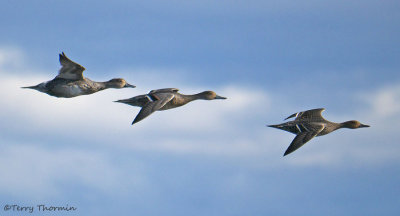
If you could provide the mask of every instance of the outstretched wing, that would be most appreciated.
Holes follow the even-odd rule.
[[[62,67],[61,68],[57,77],[55,78],[60,78],[74,80],[81,80],[85,77],[83,77],[83,72],[85,69],[84,67],[72,61],[62,52],[63,53],[59,54],[59,60]]]
[[[325,128],[325,125],[323,124],[317,124],[319,125],[314,124],[312,125],[306,125],[309,127],[313,127],[312,131],[308,129],[303,131],[303,132],[298,133],[296,137],[293,140],[285,152],[284,155],[285,156],[293,152],[302,146],[317,135]]]
[[[300,112],[296,113],[295,113],[291,115],[284,120],[286,120],[293,117],[296,117],[295,121],[296,120],[302,120],[306,119],[313,120],[325,120],[322,116],[322,112],[326,109],[322,108],[318,108],[320,109],[314,109]]]
[[[144,106],[142,108],[132,123],[132,125],[142,120],[154,112],[158,110],[174,98],[174,94],[168,93],[157,93],[157,100],[149,102]]]
[[[177,92],[180,90],[176,88],[162,88],[164,89],[151,90],[149,93],[149,94],[160,93],[168,93]]]

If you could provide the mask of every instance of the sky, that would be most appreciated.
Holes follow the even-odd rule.
[[[6,1],[0,6],[0,72],[2,76],[0,88],[0,171],[0,193],[1,215],[191,215],[195,216],[250,215],[398,215],[400,211],[400,149],[398,128],[400,119],[400,2],[391,0],[341,1],[242,0],[234,1],[183,1],[179,0],[115,1]],[[60,67],[57,55],[62,52],[86,68],[84,76],[96,81],[104,81],[120,76],[137,87],[133,89],[108,89],[95,94],[71,98],[58,98],[20,87],[33,85],[55,78]],[[325,136],[315,138],[292,154],[282,157],[295,135],[265,126],[283,122],[284,118],[296,112],[321,107],[327,109],[323,114],[329,121],[340,122],[355,119],[372,127],[354,130],[342,129]],[[178,88],[182,94],[192,94],[211,89],[228,100],[196,101],[179,108],[155,113],[135,125],[130,125],[140,108],[111,102],[143,94],[157,88]],[[42,212],[36,205],[75,207],[74,211]],[[34,212],[14,209],[6,211],[6,205],[24,207],[34,206]]]

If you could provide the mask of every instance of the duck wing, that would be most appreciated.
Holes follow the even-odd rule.
[[[150,94],[161,93],[169,93],[167,92],[172,93],[177,92],[180,90],[176,88],[164,88],[162,89],[152,90],[148,93]]]
[[[168,93],[159,93],[149,96],[149,100],[151,100],[155,99],[154,101],[150,101],[142,107],[142,108],[132,123],[132,125],[142,120],[154,112],[158,110],[163,107],[163,106],[169,102],[174,98],[174,94]]]
[[[300,112],[296,113],[295,113],[291,115],[284,120],[286,120],[290,118],[296,117],[295,121],[298,120],[306,120],[304,119],[313,120],[321,120],[319,121],[325,120],[322,116],[322,112],[326,109],[322,108],[318,108],[320,109],[314,109]]]
[[[84,79],[83,75],[83,71],[86,69],[84,67],[76,63],[71,60],[62,52],[63,53],[59,54],[59,60],[62,67],[61,68],[57,77],[55,78],[60,78],[72,80],[82,80]]]
[[[285,156],[293,152],[302,146],[313,138],[317,135],[325,128],[325,124],[309,124],[303,123],[305,124],[300,124],[296,125],[299,129],[300,132],[297,135],[293,140],[285,152],[284,155]],[[300,131],[302,127],[304,131]]]

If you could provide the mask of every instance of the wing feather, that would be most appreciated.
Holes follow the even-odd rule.
[[[314,109],[300,112],[296,113],[295,113],[291,115],[284,120],[286,120],[290,118],[296,117],[295,120],[311,119],[316,120],[325,120],[322,116],[322,112],[326,109],[322,108],[317,108],[319,109]]]
[[[149,93],[149,94],[160,93],[170,93],[177,92],[180,90],[176,88],[162,88],[164,89],[151,90]]]
[[[59,60],[62,67],[61,68],[59,71],[59,73],[56,78],[60,78],[74,80],[80,80],[84,79],[83,75],[83,71],[86,69],[84,67],[72,61],[62,52],[63,53],[59,54]]]
[[[323,130],[325,126],[322,124],[318,125],[313,125],[313,126],[315,130],[307,131],[299,133],[298,134],[293,140],[285,152],[284,155],[285,156],[293,152],[302,146],[313,138],[317,135]]]
[[[154,112],[160,109],[166,104],[174,98],[174,94],[166,93],[158,93],[156,95],[158,99],[158,100],[147,103],[145,106],[144,105],[132,123],[132,125],[142,120]]]

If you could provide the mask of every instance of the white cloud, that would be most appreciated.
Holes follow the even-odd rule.
[[[23,53],[20,49],[18,49],[11,47],[0,47],[0,73],[11,70],[20,68],[24,65],[20,63],[23,61],[25,57]]]
[[[42,199],[50,197],[57,197],[60,193],[65,192],[61,190],[62,186],[72,181],[79,184],[105,192],[118,189],[119,181],[119,175],[118,171],[105,156],[97,152],[72,149],[57,149],[57,150],[34,146],[35,143],[20,144],[16,143],[11,143],[1,139],[2,144],[9,144],[1,149],[0,156],[0,169],[3,173],[3,177],[0,180],[0,192],[8,194],[18,197],[28,197],[34,199]]]
[[[145,93],[157,86],[164,87],[179,87],[182,93],[193,94],[211,88],[203,86],[188,86],[182,76],[171,76],[171,85],[165,80],[163,71],[152,71],[151,83],[142,72],[127,70],[115,73],[122,77],[128,73],[128,80],[139,87],[135,89],[107,90],[91,95],[67,99],[56,98],[36,91],[18,88],[22,86],[31,85],[51,79],[53,72],[49,72],[49,77],[20,76],[4,73],[0,92],[0,96],[3,100],[0,112],[3,124],[14,125],[19,134],[26,132],[50,137],[73,136],[86,142],[96,142],[96,148],[115,146],[133,151],[164,152],[170,154],[191,154],[233,158],[247,158],[250,166],[258,167],[289,166],[343,166],[350,160],[356,164],[365,164],[369,161],[378,164],[396,160],[392,155],[400,150],[395,146],[387,144],[389,148],[382,148],[380,143],[373,142],[374,138],[385,136],[385,142],[396,141],[387,131],[391,127],[382,121],[382,117],[390,116],[398,120],[399,106],[398,102],[399,87],[385,87],[368,95],[369,106],[359,112],[350,113],[349,116],[342,116],[329,109],[329,119],[333,121],[355,119],[372,125],[372,128],[350,131],[345,129],[327,136],[316,138],[292,155],[282,158],[283,153],[294,137],[288,133],[265,127],[266,123],[280,123],[271,121],[280,120],[293,112],[300,111],[296,105],[291,103],[291,96],[282,96],[277,92],[270,92],[254,87],[237,86],[231,85],[212,89],[228,100],[196,101],[179,108],[155,113],[132,127],[130,124],[140,108],[111,102],[115,100],[126,98]],[[71,148],[78,148],[72,144]]]
[[[372,108],[372,112],[379,117],[386,118],[395,117],[400,115],[400,84],[396,85],[386,86],[373,92],[368,93],[367,95],[363,95],[364,99],[369,103]]]
[[[398,156],[400,153],[400,146],[397,144],[400,137],[397,126],[400,119],[400,82],[399,84],[383,86],[368,92],[360,94],[356,93],[352,96],[357,99],[357,103],[367,105],[362,108],[351,113],[345,116],[341,115],[330,114],[331,120],[336,119],[342,119],[342,121],[353,119],[357,119],[365,124],[372,125],[368,128],[352,130],[346,129],[338,130],[327,136],[314,138],[302,148],[302,153],[298,152],[295,158],[288,159],[289,164],[300,166],[335,166],[339,167],[368,166],[390,163],[398,163]]]

